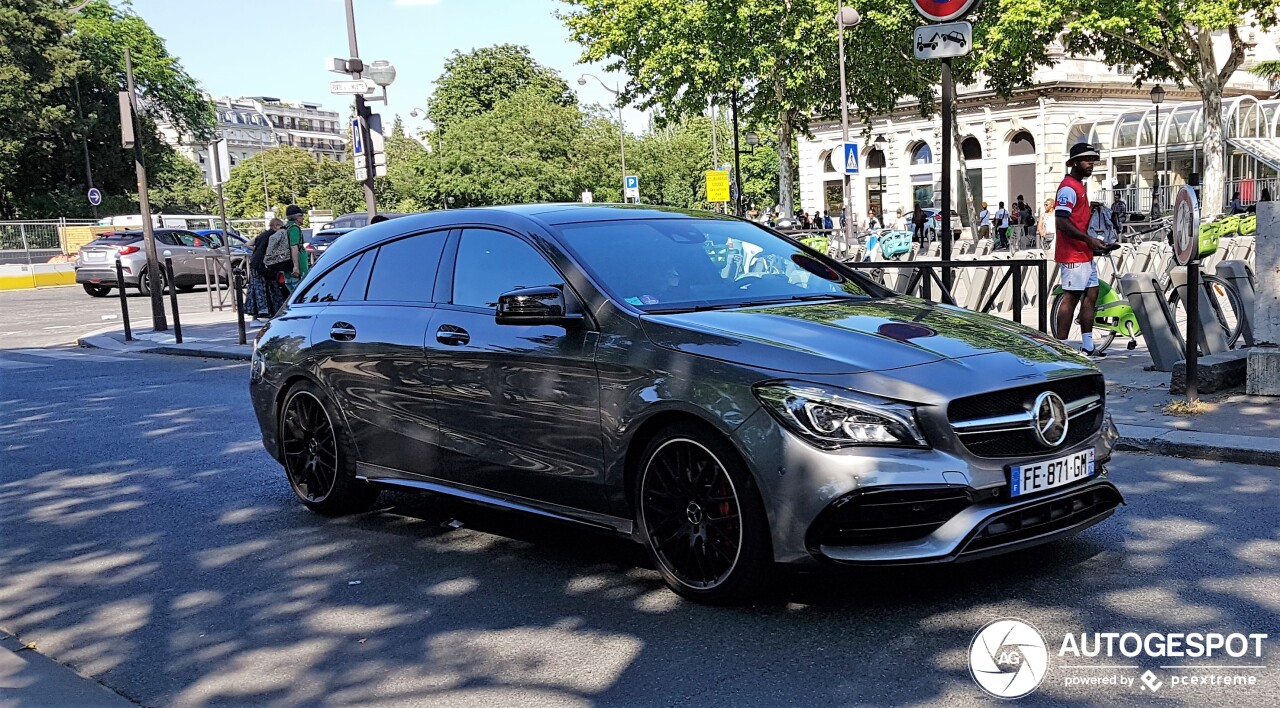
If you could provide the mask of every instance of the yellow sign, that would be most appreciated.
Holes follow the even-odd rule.
[[[729,202],[731,198],[729,172],[719,170],[705,171],[707,201],[711,203],[722,202]]]

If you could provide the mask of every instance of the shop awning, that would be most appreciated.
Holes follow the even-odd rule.
[[[1269,138],[1228,138],[1228,142],[1235,148],[1266,164],[1273,169],[1280,171],[1280,140]]]

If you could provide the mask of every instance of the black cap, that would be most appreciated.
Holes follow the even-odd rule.
[[[1073,165],[1076,160],[1084,158],[1100,159],[1100,153],[1096,147],[1088,143],[1078,143],[1070,147],[1069,156],[1066,162],[1067,167]]]
[[[286,217],[298,216],[303,214],[303,210],[299,206],[295,205],[289,205],[286,209]]]

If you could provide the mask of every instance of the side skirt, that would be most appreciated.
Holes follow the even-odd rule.
[[[615,534],[632,537],[634,524],[632,520],[613,516],[580,510],[439,479],[357,461],[357,478],[385,486],[413,489],[442,494],[488,507],[536,515],[545,518],[587,526]]]

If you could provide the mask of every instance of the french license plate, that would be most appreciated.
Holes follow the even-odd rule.
[[[1065,485],[1095,474],[1094,450],[1090,448],[1073,454],[1050,460],[1010,467],[1010,497],[1017,497],[1042,491]]]
[[[106,259],[106,254],[101,252],[86,252],[85,260],[88,262],[104,262]]]

